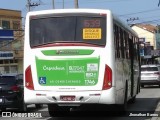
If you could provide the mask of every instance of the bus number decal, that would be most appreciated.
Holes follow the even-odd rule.
[[[96,27],[100,27],[100,20],[84,20],[84,27],[89,27],[87,28],[93,27],[91,28]]]
[[[95,84],[95,80],[85,80],[85,84],[88,85],[94,85]]]

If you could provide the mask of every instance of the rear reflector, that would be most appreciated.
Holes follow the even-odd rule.
[[[104,77],[103,86],[102,90],[104,90],[108,89],[112,87],[112,72],[111,68],[107,65],[105,66],[105,70]]]
[[[31,90],[34,90],[33,80],[32,77],[31,66],[28,66],[28,67],[25,72],[25,87]]]
[[[154,74],[159,75],[160,75],[160,72],[154,72]]]

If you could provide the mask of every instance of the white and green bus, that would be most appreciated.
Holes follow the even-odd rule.
[[[24,100],[26,104],[34,103],[35,104],[48,104],[48,109],[51,116],[53,116],[55,111],[68,110],[72,107],[78,107],[88,105],[119,105],[120,108],[125,110],[128,100],[134,101],[140,89],[140,62],[138,42],[139,40],[136,33],[116,17],[110,10],[88,9],[56,9],[54,10],[49,10],[29,12],[26,17],[24,51]]]

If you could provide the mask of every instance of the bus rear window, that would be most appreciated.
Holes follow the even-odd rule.
[[[94,44],[102,46],[105,46],[106,42],[106,16],[99,16],[101,15],[93,17],[94,16],[73,16],[53,17],[49,17],[33,19],[30,20],[30,45],[31,47],[35,47],[41,45],[52,43],[63,42],[80,42],[85,43]]]

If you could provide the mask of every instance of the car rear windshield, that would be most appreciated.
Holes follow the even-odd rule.
[[[16,82],[16,78],[13,76],[0,76],[0,84],[14,85]]]
[[[143,67],[142,66],[141,71],[158,71],[158,67]]]
[[[105,46],[106,42],[106,16],[98,14],[88,15],[89,14],[74,15],[76,14],[62,15],[58,14],[58,15],[43,16],[39,16],[31,17],[30,20],[30,45],[31,47],[35,47],[39,45],[44,45],[49,43],[64,42],[72,42],[76,43],[76,42],[93,44]]]

